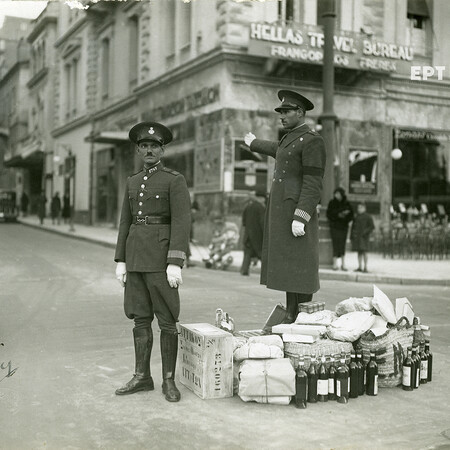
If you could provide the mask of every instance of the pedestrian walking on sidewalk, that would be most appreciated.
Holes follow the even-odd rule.
[[[68,223],[69,220],[71,216],[70,197],[68,193],[66,192],[63,197],[63,201],[62,216],[63,219],[65,224]]]
[[[357,214],[353,221],[351,232],[352,249],[358,253],[358,267],[357,272],[363,272],[367,273],[369,244],[369,238],[375,227],[372,216],[366,212],[366,205],[362,202],[357,205]]]
[[[46,207],[47,199],[44,192],[39,193],[38,204],[38,215],[40,222],[41,225],[43,225],[45,216],[46,216]]]
[[[298,304],[311,301],[313,294],[319,290],[319,258],[318,217],[316,208],[321,198],[322,186],[326,157],[325,145],[321,136],[305,124],[305,112],[313,109],[314,105],[305,97],[293,91],[282,90],[277,93],[282,104],[274,110],[279,112],[282,125],[287,132],[279,142],[275,142],[257,139],[251,132],[245,136],[245,143],[250,146],[249,150],[275,157],[276,163],[272,186],[266,212],[262,255],[261,282],[269,288],[286,292],[287,314],[285,322],[290,324],[295,320],[298,310]]]
[[[347,199],[344,188],[339,187],[335,189],[333,197],[330,201],[327,208],[327,217],[329,221],[330,231],[333,249],[333,270],[338,270],[340,267],[342,271],[346,271],[345,262],[345,250],[348,232],[349,223],[353,220],[353,210]],[[339,259],[341,263],[339,268]]]
[[[51,210],[52,224],[55,224],[55,220],[58,226],[59,224],[60,226],[61,206],[61,200],[59,194],[59,192],[56,192],[52,199],[51,204]]]
[[[190,198],[185,179],[181,174],[164,166],[161,159],[165,151],[165,145],[172,141],[172,132],[162,124],[154,122],[143,122],[134,126],[128,134],[144,164],[143,170],[133,175],[127,179],[122,209],[115,255],[116,266],[116,276],[124,289],[124,308],[126,316],[134,321],[135,374],[130,381],[116,391],[116,395],[125,395],[144,390],[154,390],[154,385],[150,369],[150,358],[153,344],[152,321],[156,315],[161,332],[160,345],[162,362],[163,393],[167,401],[174,402],[180,401],[180,393],[175,384],[175,373],[178,344],[177,324],[180,310],[180,302],[178,288],[182,283],[181,270],[185,262],[188,248],[190,231]]]
[[[28,210],[29,200],[28,196],[24,191],[21,196],[21,209],[23,217],[26,217],[28,213]]]
[[[250,267],[252,260],[261,260],[264,226],[265,206],[264,201],[265,197],[264,193],[252,193],[249,194],[249,199],[245,207],[242,215],[243,239],[243,260],[240,271],[241,275],[248,276]]]

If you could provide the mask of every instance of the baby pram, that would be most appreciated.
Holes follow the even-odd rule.
[[[225,222],[222,227],[215,230],[210,244],[208,247],[209,251],[209,256],[203,259],[206,268],[210,268],[218,270],[226,270],[233,261],[233,257],[231,253],[237,246],[239,239],[239,231],[237,225],[231,222]]]

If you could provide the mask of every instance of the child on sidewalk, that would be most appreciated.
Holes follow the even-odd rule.
[[[369,238],[375,227],[371,215],[366,212],[366,205],[362,202],[357,205],[357,214],[353,221],[351,233],[352,250],[358,252],[358,267],[357,272],[368,272],[367,268],[369,244]],[[363,261],[364,263],[364,269],[363,266]]]

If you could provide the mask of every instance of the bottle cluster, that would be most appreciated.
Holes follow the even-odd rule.
[[[355,352],[350,355],[344,353],[321,357],[319,362],[315,355],[311,356],[311,362],[309,368],[305,371],[305,356],[300,357],[296,374],[296,387],[295,404],[297,408],[306,408],[308,403],[326,402],[330,400],[348,404],[349,398],[356,398],[364,394],[374,396],[378,395],[378,368],[374,353],[370,353],[370,359],[366,366],[363,362],[362,353]]]
[[[402,384],[403,390],[410,391],[416,389],[421,385],[432,381],[432,368],[433,356],[430,350],[430,344],[428,339],[420,341],[420,344],[415,344],[407,349],[407,356],[403,363]]]

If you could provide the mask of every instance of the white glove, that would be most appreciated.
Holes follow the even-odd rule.
[[[250,146],[254,139],[256,139],[256,137],[253,133],[249,132],[245,135],[244,140],[246,145],[249,146]]]
[[[125,286],[126,280],[126,275],[127,271],[126,267],[126,263],[122,262],[118,262],[116,268],[116,277],[123,288]]]
[[[167,276],[167,280],[169,284],[172,288],[176,288],[178,287],[183,283],[181,273],[181,267],[177,265],[173,264],[169,264],[167,267],[166,272]]]
[[[293,220],[292,225],[292,234],[296,237],[297,237],[305,235],[305,229],[304,231],[305,226],[304,223],[301,222],[296,220]]]

